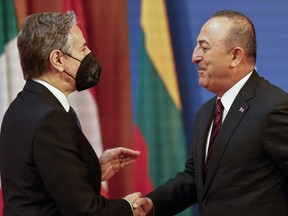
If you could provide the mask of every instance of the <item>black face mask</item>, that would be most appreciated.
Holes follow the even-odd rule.
[[[101,65],[91,51],[88,55],[86,55],[82,61],[66,53],[63,53],[66,55],[80,62],[80,66],[79,67],[75,78],[70,74],[65,71],[64,72],[70,76],[74,79],[75,79],[77,92],[78,91],[80,91],[85,90],[94,86],[99,82],[101,71]]]

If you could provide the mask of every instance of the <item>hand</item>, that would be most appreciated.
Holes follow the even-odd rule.
[[[132,203],[133,209],[133,215],[136,216],[134,215],[140,216],[145,215],[150,216],[148,215],[153,215],[153,203],[151,199],[147,197],[140,197],[142,198],[138,198]]]
[[[132,211],[133,211],[133,216],[146,216],[146,213],[144,212],[143,211],[141,208],[133,209],[132,204],[136,199],[141,197],[143,195],[139,192],[135,192],[135,193],[130,194],[124,197],[123,199],[127,200],[130,203]]]
[[[103,154],[99,157],[100,165],[101,165],[102,177],[101,176],[102,181],[105,181],[109,179],[122,168],[126,167],[131,164],[134,163],[135,159],[140,155],[140,152],[129,149],[127,148],[119,147],[117,148],[109,149],[104,151]]]
[[[132,208],[132,203],[133,203],[135,199],[140,198],[142,196],[141,192],[134,192],[136,193],[129,194],[122,198],[128,201],[131,205]]]

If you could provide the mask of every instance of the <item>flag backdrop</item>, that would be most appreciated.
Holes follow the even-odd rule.
[[[196,42],[197,35],[203,23],[216,11],[224,7],[242,11],[251,17],[255,24],[258,35],[258,46],[261,51],[258,55],[259,68],[264,67],[270,68],[269,63],[273,57],[273,66],[277,65],[277,77],[267,71],[266,76],[270,76],[287,92],[287,73],[280,68],[286,68],[283,58],[288,55],[288,49],[283,48],[288,34],[288,30],[286,25],[288,4],[286,0],[279,0],[277,10],[271,12],[271,8],[276,8],[274,2],[263,4],[262,0],[254,0],[255,8],[244,3],[221,0],[216,4],[206,8],[207,2],[184,0],[179,1],[169,0],[64,0],[55,1],[43,0],[0,0],[0,124],[4,113],[10,103],[19,91],[23,88],[24,82],[19,61],[16,44],[17,31],[25,16],[33,13],[47,11],[60,11],[74,10],[79,19],[79,24],[87,41],[89,47],[96,55],[103,67],[100,83],[95,87],[86,91],[73,93],[69,96],[69,100],[77,112],[81,122],[84,132],[98,155],[102,153],[104,149],[122,146],[140,150],[141,155],[134,165],[119,172],[111,179],[103,184],[102,194],[110,198],[119,198],[135,191],[139,191],[145,194],[175,175],[179,171],[183,170],[185,161],[190,153],[193,130],[193,122],[195,114],[203,102],[207,100],[211,95],[199,87],[196,69],[191,63],[191,55]],[[198,215],[196,206],[193,211],[189,209],[178,215]],[[272,43],[273,49],[264,47],[268,38],[279,43]],[[278,23],[282,28],[278,28],[273,23]],[[0,209],[2,204],[0,199]]]
[[[97,102],[95,96],[91,90],[86,90],[88,91],[83,91],[79,93],[74,93],[69,96],[69,102],[76,111],[79,118],[82,123],[81,125],[84,132],[91,144],[97,155],[101,155],[103,151],[103,145],[102,141],[98,109]],[[62,5],[62,12],[65,12],[69,10],[73,10],[77,15],[79,21],[79,25],[82,31],[83,35],[86,40],[88,47],[90,47],[89,38],[87,34],[86,19],[84,15],[84,9],[83,5],[81,1],[67,0],[63,0]],[[101,193],[106,196],[108,196],[108,191],[107,182],[102,182],[102,189]]]
[[[21,71],[20,62],[18,56],[17,45],[16,36],[17,38],[18,28],[13,0],[12,1],[1,0],[0,3],[0,122],[2,122],[3,116],[11,101],[22,88],[24,83]],[[3,209],[2,195],[0,198],[0,216],[2,216],[2,207]],[[0,190],[1,193],[1,187]]]
[[[145,178],[142,177],[143,184],[136,185],[140,182],[143,172],[139,172],[139,179],[136,171],[134,177],[136,188],[141,190],[141,185],[147,186],[151,185],[146,179],[150,179],[152,183],[152,187],[156,187],[162,184],[178,172],[184,169],[185,161],[187,157],[184,123],[182,116],[182,105],[179,88],[173,49],[166,4],[164,0],[154,1],[150,0],[141,1],[140,14],[140,22],[139,61],[138,70],[132,71],[133,80],[134,104],[134,110],[135,137],[138,137],[135,146],[140,140],[144,149],[148,151],[147,157],[145,163],[141,163],[141,158],[136,164],[136,168],[147,169]],[[186,212],[180,215],[192,215],[191,209]]]
[[[136,123],[146,142],[149,152],[149,164],[150,176],[154,185],[158,186],[170,177],[176,174],[176,172],[182,169],[185,162],[186,155],[184,130],[181,114],[182,108],[178,86],[176,70],[171,40],[165,1],[142,1],[141,10],[141,19],[142,35],[140,52],[140,60],[137,90],[137,107],[135,107],[136,115]]]

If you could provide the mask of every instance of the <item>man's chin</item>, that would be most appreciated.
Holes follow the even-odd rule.
[[[207,88],[207,84],[203,79],[199,78],[199,85],[205,88]]]

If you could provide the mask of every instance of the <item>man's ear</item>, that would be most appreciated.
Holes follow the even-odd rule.
[[[243,60],[244,56],[244,50],[240,47],[236,47],[230,52],[232,52],[232,56],[231,67],[233,68],[238,67],[242,60]]]
[[[54,50],[50,53],[49,58],[49,60],[52,67],[53,67],[57,70],[59,71],[63,71],[64,69],[64,64],[63,59],[64,57],[61,51],[59,50]]]

